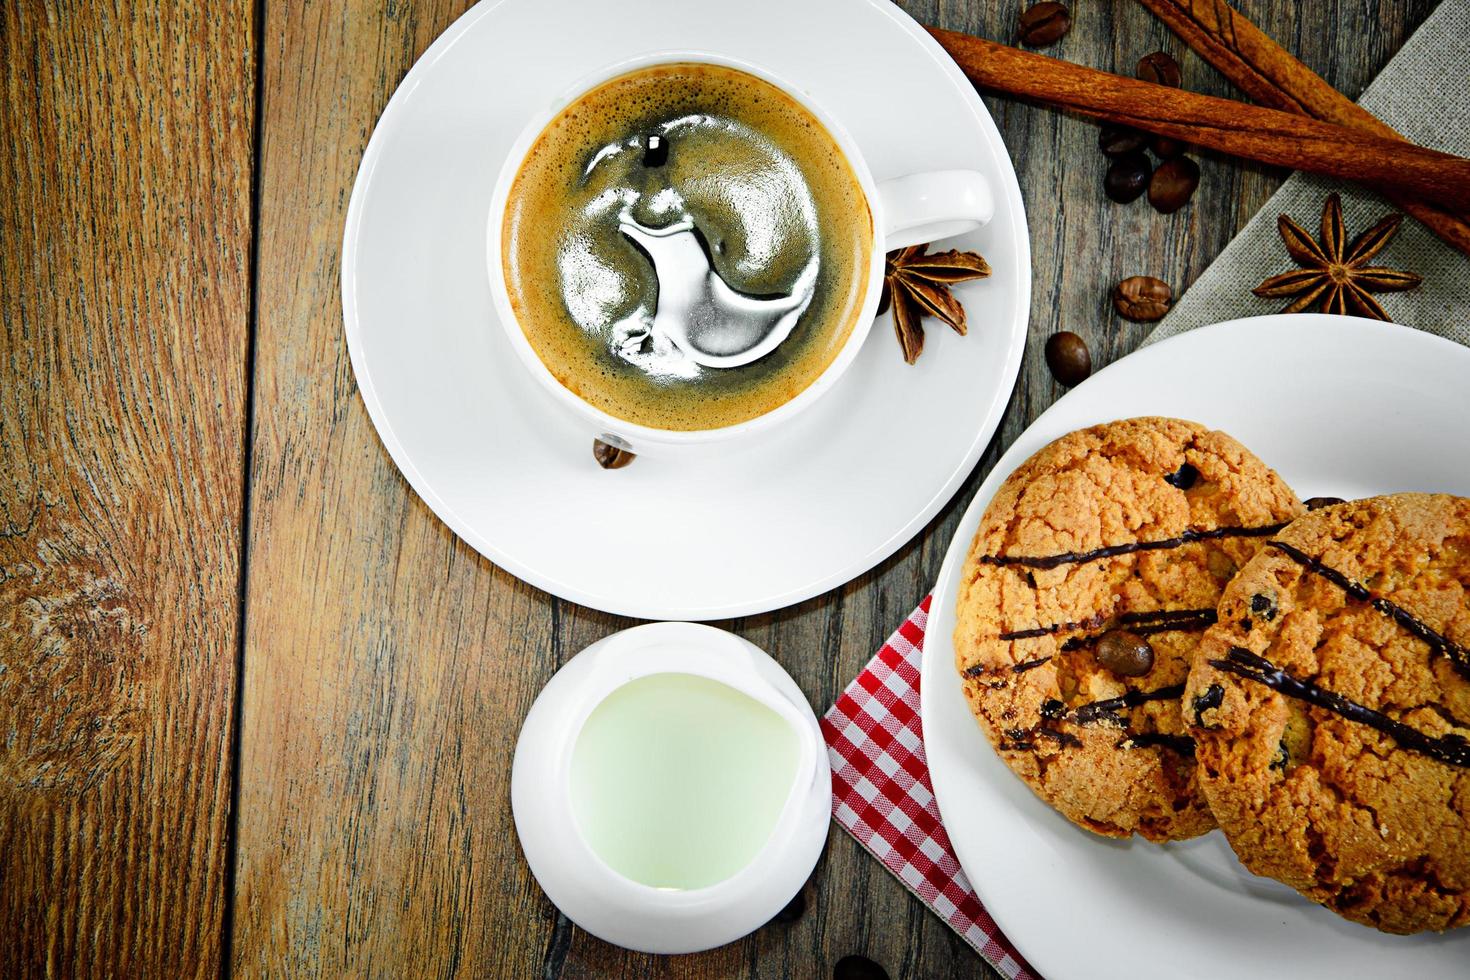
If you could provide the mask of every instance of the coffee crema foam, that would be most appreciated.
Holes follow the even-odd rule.
[[[811,113],[778,88],[748,73],[715,64],[681,63],[641,69],[610,80],[573,101],[537,137],[511,187],[501,234],[506,285],[517,320],[540,359],[565,388],[606,413],[636,424],[668,430],[703,430],[733,425],[768,413],[801,393],[831,364],[853,330],[867,290],[874,225],[862,186],[835,140]],[[629,229],[669,230],[692,225],[696,235],[684,238],[685,254],[697,239],[707,265],[738,298],[724,313],[728,329],[709,331],[702,342],[718,353],[739,348],[768,327],[773,349],[746,365],[715,368],[690,356],[688,337],[653,328],[661,292],[659,277],[673,274]]]

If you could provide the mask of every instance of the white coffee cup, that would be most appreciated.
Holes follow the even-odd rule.
[[[805,94],[764,69],[740,60],[697,51],[660,51],[620,61],[583,78],[544,112],[530,121],[507,155],[492,196],[487,225],[487,265],[492,294],[500,322],[520,361],[554,400],[582,421],[589,435],[641,454],[664,455],[768,432],[793,418],[832,388],[855,358],[872,325],[881,294],[885,255],[890,250],[961,234],[990,221],[995,201],[985,176],[971,170],[942,170],[916,173],[875,182],[858,147],[839,122]],[[735,425],[703,430],[665,430],[632,423],[593,406],[561,384],[541,360],[519,324],[510,300],[500,242],[509,192],[529,150],[546,126],[572,102],[606,81],[647,67],[675,63],[705,63],[738,69],[774,85],[807,109],[825,128],[844,154],[865,195],[874,231],[870,254],[867,290],[855,324],[839,353],[822,373],[799,394],[769,412]]]

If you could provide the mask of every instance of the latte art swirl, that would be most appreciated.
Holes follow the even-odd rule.
[[[632,422],[670,429],[711,429],[761,415],[798,394],[830,364],[852,327],[865,292],[873,226],[861,186],[832,138],[806,110],[772,85],[745,73],[715,65],[680,64],[644,69],[613,80],[579,98],[551,123],[533,146],[511,189],[503,233],[507,287],[521,327],[542,360],[562,383],[599,408]]]

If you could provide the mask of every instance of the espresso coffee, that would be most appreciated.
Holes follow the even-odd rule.
[[[832,363],[856,324],[868,286],[874,224],[862,186],[836,141],[809,111],[777,87],[744,71],[705,63],[675,63],[637,70],[599,85],[564,108],[534,141],[510,189],[501,234],[504,277],[517,321],[539,358],[564,387],[600,410],[628,422],[666,430],[707,430],[736,424],[770,412],[805,390]]]

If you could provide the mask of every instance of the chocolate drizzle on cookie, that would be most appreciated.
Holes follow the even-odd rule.
[[[1183,683],[1148,691],[1128,690],[1121,696],[1082,704],[1068,711],[1060,700],[1054,699],[1044,701],[1040,709],[1041,719],[1031,728],[1011,728],[1003,731],[1006,741],[1001,743],[1000,749],[1034,750],[1037,737],[1049,739],[1061,746],[1081,746],[1081,741],[1076,736],[1055,727],[1058,723],[1067,722],[1082,726],[1105,722],[1127,729],[1126,721],[1118,712],[1151,702],[1181,698],[1184,690]],[[1194,742],[1186,737],[1154,733],[1127,733],[1125,738],[1118,743],[1118,748],[1160,746],[1189,755],[1193,754]]]
[[[1101,720],[1106,720],[1122,725],[1124,720],[1116,713],[1122,709],[1135,707],[1154,701],[1177,699],[1182,696],[1184,689],[1183,683],[1159,688],[1148,692],[1130,690],[1118,697],[1101,700],[1081,705],[1073,710],[1072,714],[1078,724],[1086,724]]]
[[[1166,748],[1186,757],[1194,757],[1196,748],[1195,740],[1187,736],[1155,732],[1131,734],[1114,746],[1118,749],[1160,747]]]
[[[1381,613],[1392,619],[1409,632],[1429,645],[1432,651],[1448,658],[1457,672],[1470,679],[1470,651],[1436,631],[1409,612],[1386,598],[1376,596],[1366,587],[1293,546],[1278,540],[1267,542],[1267,547],[1277,550],[1313,573],[1340,587],[1350,598],[1367,603]]]
[[[1470,768],[1470,740],[1454,733],[1438,737],[1428,735],[1412,727],[1356,702],[1343,695],[1291,675],[1268,660],[1238,646],[1232,646],[1226,658],[1208,660],[1210,665],[1222,671],[1262,684],[1285,696],[1300,700],[1334,713],[1347,720],[1368,726],[1393,739],[1400,747],[1453,766]]]
[[[1095,628],[1102,625],[1106,618],[1099,612],[1093,616],[1078,622],[1070,622],[1047,625],[1001,633],[998,638],[1003,641],[1012,641],[1024,639],[1036,638],[1061,632],[1079,629]]]
[[[1202,630],[1216,622],[1216,611],[1212,609],[1187,609],[1183,610],[1159,610],[1121,614],[1117,622],[1127,625],[1130,632],[1142,636],[1168,632],[1177,632]],[[1106,632],[1068,638],[1062,645],[1062,651],[1071,651],[1095,644]]]
[[[1072,734],[1039,724],[1028,729],[1015,728],[1006,729],[1003,733],[1008,742],[1003,742],[1000,747],[1004,749],[1031,750],[1035,748],[1035,739],[1039,737],[1050,739],[1062,746],[1081,746],[1080,740]]]
[[[1070,564],[1080,564],[1133,553],[1149,551],[1170,550],[1192,542],[1237,537],[1267,537],[1286,527],[1284,523],[1251,527],[1230,526],[1208,529],[1188,529],[1175,537],[1150,541],[1141,541],[1103,547],[1085,552],[1068,552],[1046,556],[984,555],[977,559],[982,563],[1001,567],[1016,566],[1046,570]]]

